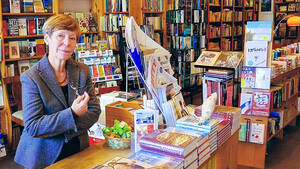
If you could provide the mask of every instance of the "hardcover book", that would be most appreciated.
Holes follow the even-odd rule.
[[[27,13],[33,13],[34,11],[33,0],[23,0],[23,4],[24,12]]]
[[[141,148],[147,150],[172,156],[181,158],[185,158],[186,157],[197,148],[197,140],[195,136],[179,133],[169,131],[161,130],[157,130],[145,136],[140,139],[140,144]]]
[[[220,54],[220,52],[207,51],[203,51],[201,55],[199,57],[196,62],[196,65],[213,66],[214,65],[218,58]]]
[[[11,59],[16,58],[20,58],[19,47],[19,42],[17,41],[10,41],[9,44],[9,58]]]
[[[31,55],[29,55],[28,46],[28,41],[19,41],[20,56],[21,57],[27,57]]]
[[[8,25],[7,20],[2,20],[2,32],[3,36],[8,36]]]
[[[36,35],[36,21],[33,19],[28,19],[27,22],[28,35]]]
[[[34,10],[35,13],[43,13],[44,12],[44,8],[42,0],[33,0]]]
[[[133,159],[123,158],[125,157],[118,157],[118,156],[114,158],[110,160],[109,160],[103,164],[101,164],[97,165],[90,169],[104,169],[113,168],[126,169],[145,168],[150,168],[154,167],[153,165],[143,162],[138,161]]]
[[[165,155],[156,153],[154,152],[143,150],[141,150],[136,153],[130,156],[129,159],[130,159],[147,163],[159,168],[164,169],[182,169],[183,167],[183,159]]]
[[[21,13],[21,7],[20,0],[10,0],[10,13]]]
[[[8,30],[9,36],[18,36],[19,34],[18,19],[12,18],[13,19],[8,19]]]
[[[36,30],[38,35],[42,35],[43,33],[42,28],[44,24],[45,20],[45,18],[37,18],[36,21]]]
[[[26,36],[27,35],[26,18],[18,18],[19,33],[19,36]]]
[[[36,44],[36,56],[43,56],[45,54],[45,50],[44,39],[37,39],[35,40]]]

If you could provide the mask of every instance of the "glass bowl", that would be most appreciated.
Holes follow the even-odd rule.
[[[108,136],[104,134],[105,139],[106,137],[106,141],[108,145],[108,146],[114,149],[125,149],[130,147],[131,142],[131,138],[113,138]]]

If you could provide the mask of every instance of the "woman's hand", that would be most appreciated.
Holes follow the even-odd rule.
[[[74,113],[78,116],[82,116],[83,115],[87,112],[88,108],[88,102],[90,98],[88,94],[86,93],[88,92],[84,92],[84,94],[80,96],[77,97],[73,102],[71,108]]]

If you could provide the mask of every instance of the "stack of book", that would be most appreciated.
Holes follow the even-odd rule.
[[[185,129],[189,130],[200,131],[209,133],[210,144],[210,148],[211,152],[214,152],[217,148],[217,139],[218,141],[217,134],[217,128],[220,121],[221,120],[214,119],[210,119],[206,121],[202,124],[200,124],[194,116],[186,116],[176,121],[176,127]]]
[[[231,132],[230,121],[224,120],[219,124],[218,129],[218,147],[222,146],[230,137],[231,136]]]
[[[197,148],[199,137],[194,136],[196,135],[185,134],[173,128],[167,128],[163,130],[157,130],[147,135],[142,137],[139,142],[140,146],[143,150],[147,150],[177,158],[183,159],[183,167],[186,168],[197,168],[198,166],[198,155]]]

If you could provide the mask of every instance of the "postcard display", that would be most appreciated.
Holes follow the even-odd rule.
[[[244,51],[245,59],[244,67],[242,68],[241,81],[242,92],[241,92],[239,105],[240,105],[242,115],[241,118],[241,127],[239,133],[239,145],[238,164],[253,167],[264,168],[267,137],[268,118],[270,114],[272,102],[271,77],[271,53],[272,45],[271,41],[272,33],[272,21],[253,21],[251,22],[247,22],[245,38],[246,39]],[[259,152],[254,155],[245,150],[253,151],[256,149]]]

